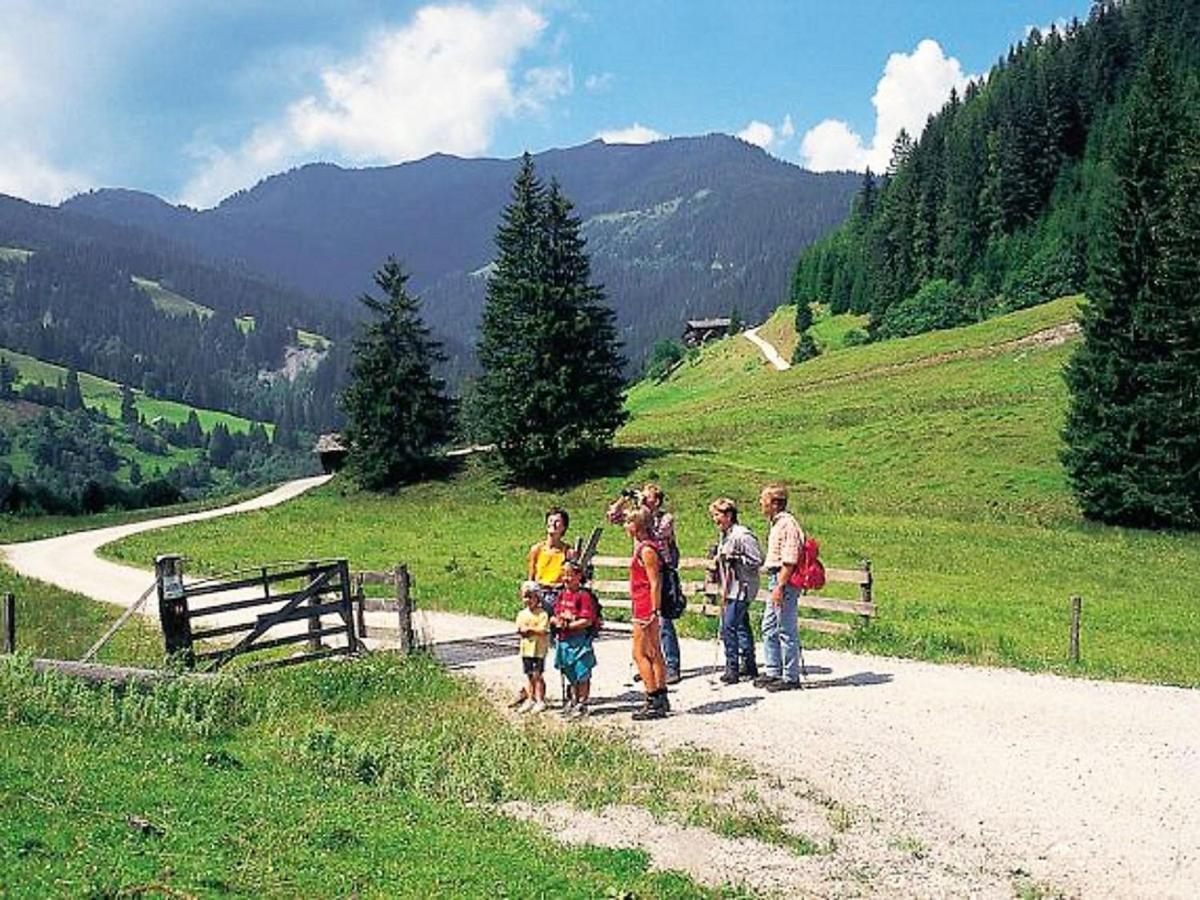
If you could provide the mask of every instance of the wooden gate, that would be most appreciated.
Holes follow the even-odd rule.
[[[237,656],[305,642],[306,652],[289,657],[255,662],[252,669],[284,666],[335,655],[357,653],[361,648],[353,614],[351,583],[347,560],[283,564],[261,567],[252,574],[240,573],[185,584],[180,556],[163,556],[156,558],[156,576],[161,620],[167,654],[181,659],[187,667],[215,671]],[[196,646],[201,642],[238,636],[234,643],[209,649]],[[330,639],[331,647],[324,644],[323,639]],[[243,619],[238,613],[251,615]]]

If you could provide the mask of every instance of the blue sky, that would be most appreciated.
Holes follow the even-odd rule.
[[[880,167],[899,127],[917,128],[953,87],[983,73],[1028,30],[1087,16],[1088,0],[891,0],[740,0],[505,0],[501,2],[418,3],[371,0],[107,0],[0,0],[0,192],[46,203],[101,185],[131,187],[203,208],[277,171],[317,159],[358,166],[396,163],[440,151],[466,156],[509,156],[593,140],[638,141],[719,131],[739,135],[785,160],[816,169]]]

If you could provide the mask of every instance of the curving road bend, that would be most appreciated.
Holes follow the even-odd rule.
[[[230,506],[86,531],[25,543],[0,545],[0,557],[18,573],[110,604],[128,606],[135,602],[153,580],[152,572],[100,559],[95,552],[102,546],[137,533],[244,512],[268,508],[285,502],[327,482],[333,476],[323,475],[288,482],[273,490],[252,499]]]

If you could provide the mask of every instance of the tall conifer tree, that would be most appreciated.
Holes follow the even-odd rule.
[[[1172,223],[1167,195],[1172,181],[1185,196],[1188,182],[1172,175],[1181,145],[1180,103],[1166,55],[1154,47],[1134,82],[1112,159],[1112,176],[1097,233],[1087,305],[1083,318],[1083,342],[1065,372],[1072,396],[1064,434],[1066,444],[1063,459],[1085,515],[1105,521],[1140,526],[1196,526],[1196,507],[1186,500],[1185,480],[1197,478],[1194,466],[1189,474],[1185,458],[1195,453],[1196,350],[1180,353],[1184,336],[1195,331],[1195,300],[1181,281],[1191,264],[1169,247],[1168,236],[1174,234],[1175,248],[1186,248],[1194,216],[1180,212]]]
[[[419,314],[419,300],[407,294],[407,275],[396,260],[390,257],[374,278],[385,297],[361,296],[361,301],[375,317],[354,342],[350,384],[342,395],[342,407],[347,417],[346,435],[351,444],[350,468],[364,486],[374,489],[389,488],[427,473],[437,448],[451,437],[455,411],[454,401],[445,394],[445,382],[433,374],[433,367],[446,359],[439,343],[431,337]]]
[[[488,430],[508,471],[518,482],[557,482],[568,478],[572,468],[593,458],[608,447],[625,414],[622,408],[621,358],[613,313],[606,305],[602,289],[590,282],[590,265],[578,218],[573,215],[571,204],[555,183],[548,192],[536,175],[531,157],[526,153],[513,186],[512,199],[504,211],[496,236],[498,255],[489,281],[477,353],[483,370],[478,382],[478,403],[488,411]]]

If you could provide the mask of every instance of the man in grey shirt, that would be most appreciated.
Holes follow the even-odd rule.
[[[759,591],[759,571],[763,561],[762,550],[754,534],[737,520],[737,507],[733,500],[723,497],[711,502],[709,509],[710,515],[720,534],[715,554],[716,574],[722,597],[722,621],[721,634],[724,642],[726,665],[721,681],[727,684],[736,684],[741,677],[755,678],[758,674],[755,658],[754,639],[750,624],[749,605]]]

